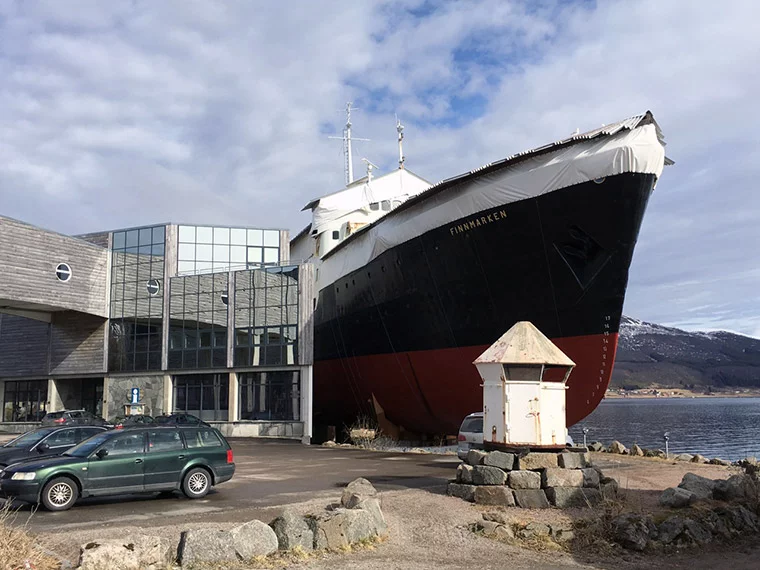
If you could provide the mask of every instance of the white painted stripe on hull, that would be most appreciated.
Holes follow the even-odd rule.
[[[659,179],[664,166],[665,154],[663,145],[658,139],[655,125],[648,124],[629,131],[621,131],[609,137],[580,142],[571,146],[525,160],[514,165],[467,180],[449,190],[435,193],[414,205],[387,216],[355,236],[351,242],[321,261],[317,289],[321,290],[347,274],[367,264],[386,251],[434,229],[480,212],[607,176],[628,173],[653,174]]]

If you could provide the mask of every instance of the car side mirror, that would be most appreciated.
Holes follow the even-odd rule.
[[[101,459],[105,458],[108,454],[108,450],[106,449],[100,449],[96,452],[96,456],[100,459]]]
[[[37,451],[41,453],[43,453],[49,450],[50,448],[49,444],[45,442],[41,442],[37,447]]]

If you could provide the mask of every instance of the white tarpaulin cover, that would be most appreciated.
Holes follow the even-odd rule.
[[[345,216],[367,206],[372,203],[395,199],[405,200],[422,192],[429,188],[431,184],[405,169],[398,169],[388,174],[374,178],[368,183],[358,183],[338,192],[325,196],[310,203],[314,204],[311,234],[318,235],[328,230],[335,229],[344,221]]]
[[[619,129],[609,136],[598,136],[590,140],[580,138],[569,146],[525,159],[513,165],[465,179],[443,192],[436,192],[434,187],[413,200],[414,204],[409,204],[357,232],[349,241],[337,247],[323,259],[317,289],[327,286],[344,275],[363,266],[387,250],[438,227],[498,206],[537,196],[566,187],[604,177],[624,173],[646,173],[660,176],[664,166],[665,155],[656,124],[651,123],[629,130]]]

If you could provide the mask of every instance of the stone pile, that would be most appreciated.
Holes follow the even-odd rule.
[[[94,541],[81,546],[79,568],[83,570],[112,570],[116,568],[127,570],[161,569],[171,567],[176,557],[182,567],[210,565],[224,565],[228,563],[249,561],[257,557],[271,555],[278,551],[331,549],[341,549],[387,534],[387,526],[376,490],[368,480],[359,477],[344,489],[339,506],[316,514],[301,516],[288,510],[268,524],[257,520],[250,521],[227,530],[199,529],[183,531],[178,545],[162,538],[140,536]]]
[[[729,501],[741,501],[755,498],[758,493],[758,483],[752,476],[745,474],[733,475],[726,480],[720,479],[714,480],[691,473],[686,473],[677,488],[668,488],[661,495],[659,501],[660,505],[671,508],[681,508],[689,506],[696,502],[708,500]]]
[[[687,453],[667,455],[662,449],[645,449],[636,444],[629,449],[618,441],[613,441],[609,446],[605,446],[602,442],[595,441],[587,446],[590,451],[596,452],[627,455],[641,457],[651,457],[685,462],[700,463],[707,463],[715,465],[730,466],[732,462],[717,458],[709,459],[699,454],[689,454]],[[751,460],[755,458],[748,458],[745,461]]]
[[[617,491],[617,483],[612,478],[607,478],[591,464],[590,454],[586,451],[566,450],[559,452],[529,452],[520,454],[497,451],[470,450],[465,461],[457,467],[456,481],[449,483],[448,494],[482,505],[515,506],[526,508],[547,508],[551,506],[562,508],[590,506],[596,504],[605,496],[613,496]]]

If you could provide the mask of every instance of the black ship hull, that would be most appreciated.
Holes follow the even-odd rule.
[[[472,361],[517,321],[531,321],[578,364],[568,380],[567,426],[580,421],[599,404],[609,384],[631,260],[647,202],[656,181],[655,174],[624,173],[572,186],[490,209],[449,222],[390,249],[319,291],[315,316],[314,422],[333,425],[349,424],[359,415],[382,409],[389,421],[416,433],[455,433],[464,415],[482,409],[482,382]]]

